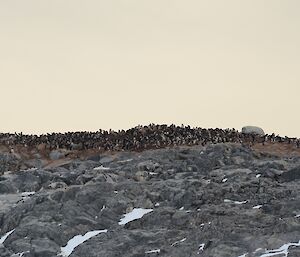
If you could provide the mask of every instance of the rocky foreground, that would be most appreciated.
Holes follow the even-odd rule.
[[[48,163],[36,154],[34,160],[26,161],[15,153],[0,153],[0,167],[4,173],[0,177],[0,257],[52,257],[56,256],[87,257],[138,257],[147,256],[190,257],[194,256],[215,257],[287,256],[292,257],[300,256],[300,155],[279,156],[254,150],[239,144],[220,144],[144,151],[139,153],[133,152],[121,152],[113,154],[96,154],[80,158],[65,158],[54,152],[52,158],[55,162]]]

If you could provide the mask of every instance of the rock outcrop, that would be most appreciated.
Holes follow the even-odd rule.
[[[113,155],[106,154],[84,160],[77,158],[56,165],[40,168],[10,171],[6,166],[0,180],[0,257],[48,257],[61,256],[84,257],[129,257],[154,256],[173,257],[200,256],[207,257],[270,256],[283,256],[288,252],[290,257],[300,256],[300,188],[299,177],[300,157],[280,157],[260,153],[239,144],[226,144],[186,147],[177,147],[139,152],[120,152]],[[14,160],[7,156],[9,163],[14,164]]]

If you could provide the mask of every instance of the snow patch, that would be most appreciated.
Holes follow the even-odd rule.
[[[97,171],[106,170],[110,170],[110,168],[109,167],[105,167],[102,165],[98,167],[96,167],[92,170],[99,170]]]
[[[145,252],[145,254],[158,253],[160,253],[160,249],[156,249],[154,250],[150,250]]]
[[[27,251],[18,253],[12,255],[12,257],[23,257],[24,254],[29,253],[30,253],[30,251]]]
[[[36,168],[30,168],[26,169],[21,171],[36,171],[38,169]]]
[[[146,209],[138,208],[134,208],[130,213],[124,214],[124,217],[120,219],[119,225],[124,225],[134,220],[142,218],[144,215],[153,211],[153,209]]]
[[[283,255],[286,257],[287,257],[289,253],[288,251],[289,247],[294,246],[298,247],[299,245],[300,247],[300,239],[298,243],[288,243],[283,245],[279,248],[274,250],[267,250],[265,254],[264,254],[259,257],[266,257],[280,255],[280,256]]]
[[[226,178],[225,177],[222,181],[223,183],[227,182],[228,179]]]
[[[199,245],[199,248],[197,254],[199,254],[204,250],[205,244],[203,243]]]
[[[224,202],[227,203],[233,203],[239,205],[244,204],[248,202],[247,200],[243,201],[235,201],[228,199],[224,199]]]
[[[246,254],[243,254],[237,257],[246,257],[248,253],[244,253]]]
[[[26,197],[34,195],[36,192],[32,191],[34,192],[22,192],[21,195],[22,197]]]
[[[14,229],[8,232],[3,236],[0,238],[0,245],[4,243],[4,242],[8,237],[10,235],[16,230]]]
[[[180,240],[175,242],[172,244],[170,245],[173,246],[174,246],[187,240],[185,239],[187,238],[184,238]]]
[[[257,178],[261,177],[261,174],[257,174],[256,177]]]
[[[116,163],[124,163],[132,161],[134,159],[128,159],[126,160],[121,160]]]
[[[61,247],[61,252],[58,256],[69,257],[76,247],[93,237],[101,233],[107,233],[108,230],[94,230],[96,231],[91,231],[82,236],[83,235],[77,235],[70,239],[65,247]]]
[[[253,209],[259,209],[264,205],[256,205],[258,206],[254,206]]]

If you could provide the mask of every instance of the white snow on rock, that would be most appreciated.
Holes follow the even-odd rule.
[[[34,195],[36,192],[22,192],[21,195],[22,197],[26,197]]]
[[[174,246],[187,240],[185,239],[187,238],[184,238],[180,240],[175,242],[172,244],[170,245],[173,246]]]
[[[134,159],[127,159],[125,160],[121,160],[116,163],[123,163],[130,162]]]
[[[5,234],[5,235],[0,238],[0,245],[4,243],[4,242],[7,238],[8,236],[12,234],[15,230],[16,229],[14,229],[10,231]]]
[[[199,245],[199,249],[197,253],[198,254],[199,254],[204,250],[205,244],[203,243]]]
[[[294,218],[299,218],[300,216],[300,214],[298,214],[294,216],[296,217]]]
[[[256,177],[257,178],[261,177],[261,174],[257,174]]]
[[[160,249],[156,249],[154,250],[150,250],[145,252],[145,254],[158,253],[160,253]]]
[[[26,251],[24,252],[17,253],[12,255],[11,257],[22,257],[25,255],[23,254],[30,253],[30,251]]]
[[[254,206],[253,209],[259,209],[263,206],[261,205],[256,205],[258,206]]]
[[[227,182],[228,179],[226,178],[225,177],[222,181],[223,183]]]
[[[146,209],[138,208],[134,208],[130,213],[124,214],[124,217],[120,219],[119,225],[124,225],[134,220],[142,218],[144,215],[153,211],[153,209]]]
[[[287,257],[289,253],[288,251],[289,247],[294,246],[299,247],[300,245],[300,239],[298,243],[288,243],[283,245],[279,248],[274,250],[267,250],[266,253],[265,253],[258,257],[266,257],[279,255],[281,257],[283,254],[286,257]]]
[[[100,170],[98,171],[105,170],[110,170],[110,168],[109,167],[105,167],[102,165],[98,167],[96,167],[92,170]]]
[[[23,170],[24,171],[36,171],[38,169],[36,168],[30,168]]]
[[[59,255],[59,256],[68,257],[73,252],[76,247],[93,237],[101,233],[107,233],[108,230],[94,230],[96,231],[91,231],[82,236],[83,235],[77,235],[68,241],[67,245],[63,247],[61,247],[61,252]]]
[[[243,201],[235,201],[228,199],[224,199],[224,202],[227,203],[231,203],[238,204],[239,205],[244,204],[248,202],[247,200]]]

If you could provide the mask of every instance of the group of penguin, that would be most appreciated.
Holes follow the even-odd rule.
[[[233,129],[228,129],[212,128],[206,129],[197,127],[193,129],[189,126],[164,125],[150,124],[146,126],[140,125],[130,129],[117,131],[109,130],[110,131],[101,130],[94,132],[78,132],[56,133],[37,135],[25,135],[22,133],[16,133],[12,134],[6,133],[0,133],[0,144],[12,147],[16,145],[27,147],[43,147],[50,150],[57,149],[79,150],[92,149],[98,149],[106,151],[120,151],[124,150],[137,151],[167,147],[185,145],[205,145],[211,143],[244,143],[248,144],[261,143],[285,143],[300,148],[300,140],[297,138],[281,137],[275,134],[267,135],[269,134],[262,135],[249,133],[243,133]]]

